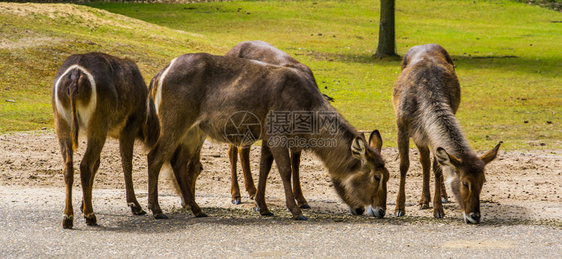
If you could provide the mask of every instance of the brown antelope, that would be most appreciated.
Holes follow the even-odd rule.
[[[242,58],[260,61],[271,64],[293,68],[298,70],[294,72],[302,72],[302,76],[310,80],[314,87],[317,87],[315,79],[311,69],[307,66],[301,63],[286,53],[263,41],[247,41],[238,44],[229,51],[225,56]],[[237,158],[236,153],[239,153],[244,179],[245,187],[249,194],[252,200],[257,192],[251,175],[249,157],[250,149],[243,147],[239,148],[229,143],[229,158],[231,165],[231,184],[232,204],[240,204],[241,198],[237,177],[237,172],[236,168]],[[290,152],[291,158],[291,165],[294,195],[300,208],[310,208],[302,192],[300,183],[299,170],[301,151]]]
[[[382,141],[378,132],[371,133],[370,145],[366,144],[366,140],[324,99],[316,86],[293,69],[251,60],[200,53],[183,55],[173,60],[153,78],[151,89],[161,126],[160,138],[148,155],[149,191],[149,207],[156,218],[166,218],[158,203],[158,175],[163,164],[172,157],[178,145],[187,141],[189,135],[196,131],[219,142],[232,143],[237,146],[248,146],[258,139],[262,139],[262,146],[258,189],[255,200],[262,215],[271,215],[265,203],[265,181],[274,159],[282,179],[286,197],[286,204],[295,219],[306,219],[297,205],[290,182],[291,172],[289,148],[295,150],[308,149],[314,152],[326,165],[339,195],[352,208],[371,206],[369,212],[373,215],[383,218],[386,207],[386,185],[389,176],[380,153]],[[284,114],[292,112],[303,112],[324,118],[313,134],[304,134],[271,129],[278,121],[271,117],[276,112]],[[305,140],[308,144],[301,146],[294,146],[269,142],[280,138]],[[332,146],[318,144],[322,141],[330,142]],[[200,151],[200,147],[191,147],[191,150]],[[179,180],[190,186],[190,181]],[[309,144],[313,138],[317,145]]]
[[[427,207],[430,200],[429,184],[430,164],[430,152],[434,154],[433,169],[435,177],[435,190],[433,202],[435,218],[444,218],[444,213],[440,194],[441,190],[442,172],[444,172],[452,191],[458,202],[463,213],[465,223],[479,223],[481,217],[479,199],[482,188],[485,181],[484,166],[495,159],[501,143],[479,158],[470,148],[455,116],[460,102],[460,86],[457,78],[452,60],[447,51],[437,44],[431,44],[412,47],[403,58],[402,71],[395,84],[392,98],[398,126],[398,145],[400,160],[400,184],[395,213],[396,217],[405,215],[405,179],[409,166],[409,138],[411,137],[418,148],[423,171],[423,188],[420,203],[423,208]]]
[[[92,187],[95,175],[100,165],[100,154],[108,135],[119,139],[122,164],[125,177],[127,203],[135,215],[145,214],[135,196],[132,180],[132,162],[133,148],[135,139],[140,139],[150,146],[157,139],[159,128],[152,103],[152,113],[147,104],[147,88],[143,78],[135,63],[131,60],[118,58],[102,53],[89,53],[80,55],[73,55],[66,59],[56,76],[53,87],[52,102],[56,132],[60,143],[64,164],[64,174],[66,189],[66,202],[63,220],[63,228],[72,228],[74,215],[72,204],[72,187],[74,179],[73,156],[73,151],[78,145],[79,132],[87,136],[87,147],[80,165],[80,174],[83,193],[82,209],[87,225],[96,225],[97,221],[92,206]]]

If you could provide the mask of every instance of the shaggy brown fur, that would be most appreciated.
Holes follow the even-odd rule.
[[[384,214],[386,203],[386,183],[388,179],[388,172],[380,155],[380,148],[382,141],[376,133],[371,135],[376,136],[376,148],[367,145],[365,139],[339,115],[335,109],[325,101],[317,87],[290,68],[283,67],[245,59],[217,56],[201,53],[184,55],[175,59],[153,78],[151,94],[154,98],[161,125],[161,134],[155,146],[148,155],[149,167],[149,207],[157,218],[163,217],[162,211],[158,204],[157,185],[159,172],[163,164],[172,157],[178,145],[185,142],[189,133],[196,129],[201,130],[203,134],[217,141],[231,143],[237,146],[249,145],[244,138],[229,138],[224,132],[234,132],[238,130],[235,126],[228,123],[231,117],[241,111],[253,114],[261,123],[247,129],[263,141],[261,158],[259,187],[256,197],[256,202],[262,215],[271,215],[265,203],[265,180],[274,159],[280,172],[285,190],[287,206],[295,219],[305,219],[295,201],[290,181],[291,173],[289,150],[286,146],[267,146],[268,141],[272,136],[297,137],[307,140],[314,138],[335,139],[337,144],[335,148],[319,147],[311,148],[325,163],[333,180],[341,183],[341,197],[351,206],[372,206],[374,211]],[[338,122],[337,131],[330,133],[326,128],[315,134],[277,133],[268,134],[267,128],[270,124],[267,119],[270,111],[295,111],[332,112]],[[191,149],[199,150],[201,146]]]
[[[394,87],[393,101],[398,127],[398,145],[400,157],[400,189],[398,195],[395,216],[403,216],[405,212],[405,179],[409,166],[409,138],[413,139],[420,152],[420,161],[422,165],[424,177],[422,195],[420,202],[421,208],[427,208],[430,200],[429,188],[430,152],[435,155],[433,166],[436,182],[433,204],[435,218],[442,218],[444,214],[441,198],[442,186],[442,168],[450,179],[452,191],[457,199],[465,216],[467,222],[478,223],[480,219],[479,197],[484,181],[484,166],[495,158],[499,148],[499,144],[492,150],[480,158],[471,150],[457,121],[455,115],[460,103],[460,86],[454,68],[453,62],[447,51],[437,44],[431,44],[412,47],[404,57],[402,65],[402,71]]]
[[[159,129],[153,105],[151,110],[147,105],[147,88],[143,78],[135,63],[130,60],[122,59],[101,53],[88,53],[80,55],[74,55],[65,60],[56,76],[53,88],[52,102],[55,126],[60,144],[64,163],[64,171],[66,190],[66,203],[63,222],[63,228],[73,228],[72,185],[74,180],[73,157],[73,150],[78,144],[79,132],[83,132],[87,139],[87,147],[80,168],[83,197],[82,209],[88,225],[97,225],[96,218],[92,206],[92,185],[100,163],[100,154],[107,136],[119,138],[122,163],[125,177],[127,202],[134,214],[145,214],[137,201],[134,192],[131,174],[134,139],[139,139],[145,142],[148,146],[153,145],[157,138]]]

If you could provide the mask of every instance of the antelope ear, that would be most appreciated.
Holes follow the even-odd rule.
[[[407,67],[409,59],[410,59],[410,55],[407,54],[409,53],[406,53],[403,58],[402,62],[401,63],[401,71],[402,71]]]
[[[495,159],[497,155],[497,151],[498,152],[500,147],[503,142],[504,141],[501,141],[491,150],[487,152],[487,153],[482,156],[481,157],[485,164],[487,164]]]
[[[351,150],[353,157],[354,157],[364,162],[365,161],[365,157],[366,149],[364,140],[360,137],[355,137],[351,145]]]
[[[374,148],[379,152],[379,155],[381,152],[383,143],[382,138],[378,130],[373,130],[375,131],[371,132],[369,140],[369,145]]]
[[[448,154],[444,148],[439,147],[439,148],[436,149],[436,157],[439,163],[440,164],[446,166],[458,167],[460,164],[460,160],[455,157],[452,155]]]

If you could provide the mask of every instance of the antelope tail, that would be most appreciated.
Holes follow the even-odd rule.
[[[160,126],[159,121],[154,102],[152,97],[152,93],[154,85],[154,77],[149,84],[149,91],[146,102],[147,109],[143,127],[144,143],[151,147],[155,145],[160,133]]]
[[[71,83],[69,91],[70,91],[69,96],[71,107],[72,118],[71,125],[71,130],[72,142],[73,150],[77,149],[79,145],[78,139],[79,133],[79,129],[78,118],[76,108],[76,101],[78,90],[79,82],[78,84],[79,78],[78,76],[72,83]]]

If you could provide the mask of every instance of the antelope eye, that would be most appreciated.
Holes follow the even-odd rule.
[[[375,176],[374,174],[374,178],[376,181],[380,181],[381,178],[380,175],[376,174]]]
[[[468,183],[466,181],[462,181],[462,185],[465,187],[468,187]]]

